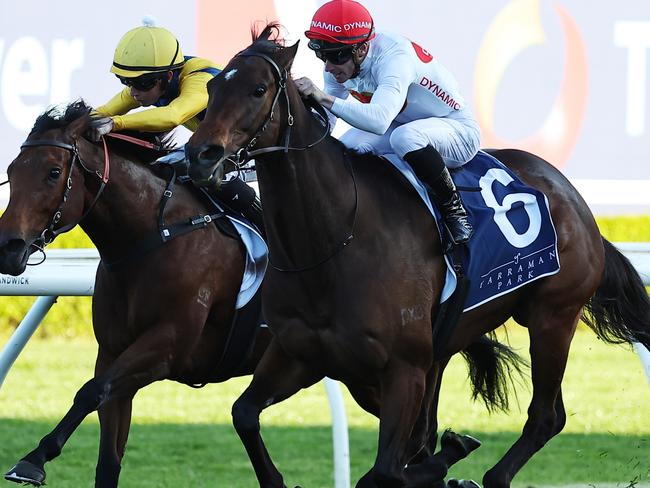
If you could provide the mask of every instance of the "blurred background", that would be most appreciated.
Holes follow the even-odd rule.
[[[482,127],[484,147],[518,147],[530,150],[551,161],[571,179],[597,214],[637,214],[650,212],[650,67],[650,3],[646,0],[619,0],[613,8],[581,0],[431,0],[365,0],[378,29],[402,33],[427,49],[455,74]],[[1,0],[0,17],[0,174],[4,171],[39,114],[51,104],[69,101],[81,97],[94,106],[101,104],[121,88],[117,79],[109,73],[113,52],[119,38],[148,14],[176,34],[186,55],[205,56],[225,65],[232,55],[250,43],[250,26],[263,26],[266,21],[279,19],[286,28],[287,40],[302,42],[293,74],[322,81],[322,65],[308,49],[303,35],[316,8],[324,2],[315,0],[242,0],[235,2],[204,0],[183,1],[159,0],[96,2],[65,0],[57,2]]]

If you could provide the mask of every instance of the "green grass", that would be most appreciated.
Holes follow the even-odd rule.
[[[549,443],[515,478],[515,487],[535,487],[546,485],[602,486],[607,483],[624,487],[635,481],[638,486],[650,484],[650,391],[637,356],[625,348],[602,344],[589,330],[579,329],[574,342],[563,388],[568,420],[565,431]],[[170,382],[159,382],[141,391],[135,399],[133,425],[121,478],[121,488],[176,487],[253,487],[257,485],[244,450],[230,424],[230,406],[251,379],[242,377],[220,385],[210,385],[199,391]],[[38,440],[54,426],[70,405],[75,392],[91,375],[96,345],[85,338],[69,341],[53,339],[31,341],[0,389],[0,469],[7,469],[37,444]],[[332,486],[332,456],[330,414],[323,386],[318,384],[283,403],[269,408],[262,416],[263,435],[273,457],[290,487],[299,484],[307,488]],[[464,362],[455,359],[447,370],[440,409],[440,425],[477,436],[485,444],[451,472],[454,476],[481,480],[483,472],[495,463],[519,434],[531,393],[525,384],[518,385],[511,413],[489,415],[481,405],[470,403]],[[48,487],[60,488],[92,485],[98,440],[97,415],[92,413],[72,437],[60,457],[47,465]],[[371,465],[375,456],[377,420],[361,411],[345,392],[350,432],[352,479],[357,480]],[[512,344],[525,354],[528,340],[520,327],[512,326],[509,333]]]

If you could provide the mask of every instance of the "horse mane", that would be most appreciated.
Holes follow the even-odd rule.
[[[269,55],[272,55],[285,48],[284,41],[282,38],[282,33],[283,27],[279,22],[275,21],[268,23],[259,33],[255,26],[251,27],[252,44],[239,53],[257,53]]]
[[[171,132],[122,131],[121,133],[158,145],[159,149],[151,149],[135,145],[125,141],[107,138],[109,145],[123,154],[125,153],[141,161],[151,161],[176,148]],[[37,118],[31,131],[30,135],[54,129],[62,129],[75,120],[85,116],[89,118],[93,109],[82,98],[67,105],[56,105],[49,108]]]
[[[53,129],[59,129],[65,127],[73,121],[83,116],[88,116],[92,109],[81,99],[80,99],[66,106],[58,105],[48,108],[45,112],[38,116],[32,129],[29,135]]]

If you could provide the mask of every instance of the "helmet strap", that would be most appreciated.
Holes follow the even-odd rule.
[[[352,51],[353,56],[352,58],[354,65],[354,70],[351,76],[351,79],[356,78],[360,73],[361,68],[361,64],[365,58],[367,54],[363,55],[359,53],[359,49],[366,41],[355,45]]]

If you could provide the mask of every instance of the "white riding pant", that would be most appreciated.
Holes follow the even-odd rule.
[[[480,147],[480,128],[474,119],[433,118],[421,119],[405,123],[393,122],[382,136],[354,128],[347,131],[339,138],[344,145],[361,153],[374,153],[380,155],[393,153],[403,159],[405,154],[432,145],[442,156],[447,167],[453,168],[460,167],[475,156]]]

